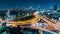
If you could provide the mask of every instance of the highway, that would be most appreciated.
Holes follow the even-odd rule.
[[[59,26],[56,24],[55,24],[48,20],[44,18],[43,19],[40,15],[40,19],[41,19],[45,22],[50,26],[54,28],[55,29],[56,29],[60,31],[60,26]]]
[[[49,20],[44,17],[44,19],[42,16],[36,16],[35,14],[36,18],[37,19],[39,17],[39,19],[41,19],[47,24],[47,28],[45,29],[46,28],[42,28],[38,26],[34,26],[33,28],[39,29],[44,31],[49,30],[54,30],[52,29],[60,31],[60,26],[58,24],[54,24],[53,22]],[[0,22],[8,22],[7,23],[7,25],[12,25],[16,27],[18,25],[23,24],[19,22],[21,21],[17,22],[19,23],[11,21],[0,20]],[[29,23],[27,24],[32,24],[32,25],[37,23],[37,20],[35,20],[34,21],[35,17],[33,20],[30,20],[28,21],[33,23]],[[25,20],[25,22],[26,22],[26,21]],[[24,22],[23,21],[23,23],[24,23]],[[1,23],[0,24],[1,26]]]
[[[36,23],[38,18],[39,18],[36,14],[35,17],[29,20],[23,21],[17,21],[17,22],[13,20],[12,21],[6,20],[0,20],[0,24],[1,26],[2,22],[6,22],[8,26],[11,25],[15,26],[18,25],[23,25],[28,24],[32,24]]]
[[[56,34],[56,33],[47,29],[42,28],[38,26],[21,26],[19,27],[25,28],[29,28],[36,29],[48,32],[52,34]],[[41,32],[40,31],[40,33],[41,33]]]

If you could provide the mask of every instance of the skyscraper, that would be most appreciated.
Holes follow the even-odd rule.
[[[37,10],[40,11],[40,6],[38,6]]]
[[[54,5],[54,10],[57,10],[57,5]]]

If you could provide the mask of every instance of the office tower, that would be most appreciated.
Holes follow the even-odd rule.
[[[54,5],[54,10],[57,10],[57,5]]]

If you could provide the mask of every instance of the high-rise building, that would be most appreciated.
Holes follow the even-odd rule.
[[[54,5],[54,10],[57,10],[57,5]]]
[[[37,10],[40,11],[40,6],[39,7],[38,5]]]

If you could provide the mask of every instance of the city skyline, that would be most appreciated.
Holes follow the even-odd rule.
[[[19,8],[24,7],[26,7],[27,8],[31,6],[34,8],[38,8],[36,7],[41,6],[40,8],[46,8],[53,7],[55,5],[59,6],[57,7],[60,8],[60,1],[59,3],[60,0],[0,0],[0,9],[11,8],[21,7]]]

